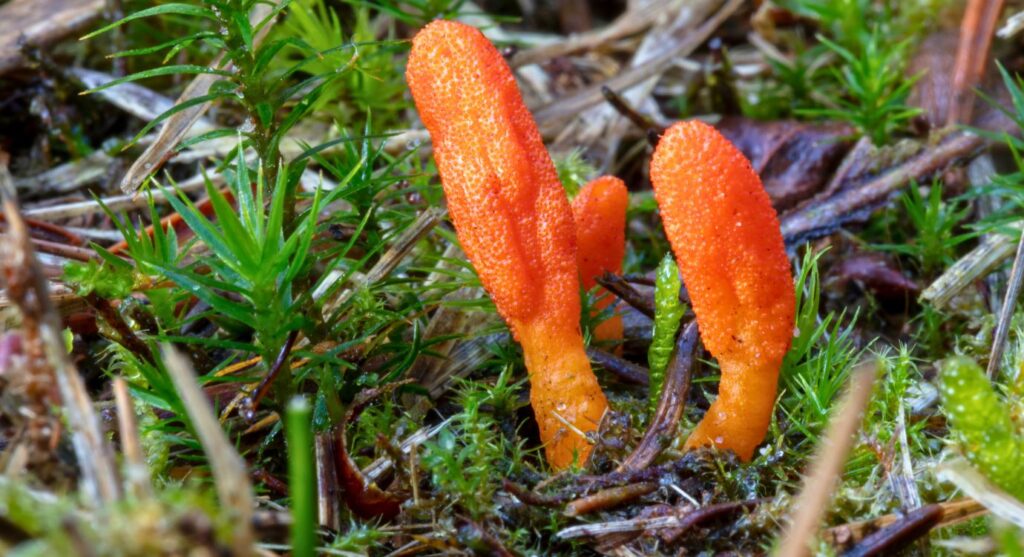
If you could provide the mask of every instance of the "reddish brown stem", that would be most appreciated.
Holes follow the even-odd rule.
[[[64,243],[76,246],[80,246],[84,243],[81,238],[67,230],[64,227],[48,222],[29,218],[25,218],[24,221],[28,228],[33,239],[38,239],[47,240],[47,238],[39,238],[39,233],[33,234],[33,232],[42,232],[51,237],[51,242],[53,237],[63,239]],[[4,222],[5,218],[0,214],[0,222]]]
[[[689,388],[693,354],[698,339],[697,322],[691,322],[682,332],[677,340],[675,349],[666,371],[666,376],[657,408],[651,423],[639,445],[619,467],[619,471],[640,470],[650,465],[664,449],[674,435],[679,423]]]
[[[562,505],[567,498],[560,496],[552,496],[539,494],[527,488],[508,479],[503,479],[503,489],[527,505],[543,507],[557,507]]]
[[[98,295],[94,291],[85,296],[86,300],[117,334],[119,343],[131,352],[151,364],[156,366],[156,360],[148,345],[142,340],[135,333],[123,318],[119,311],[114,307],[111,301]]]
[[[33,238],[31,241],[33,245],[38,251],[71,259],[84,262],[91,260],[97,259],[95,252],[91,249]]]
[[[288,497],[289,491],[287,483],[269,473],[265,468],[257,468],[252,470],[252,475],[253,479],[263,484],[271,491],[281,497]]]
[[[246,419],[250,420],[254,417],[256,408],[269,391],[288,358],[297,339],[299,330],[295,330],[290,333],[280,351],[271,368],[258,385],[253,395],[244,401],[243,406]]]
[[[638,483],[606,489],[573,501],[566,506],[565,514],[571,517],[580,516],[616,507],[635,500],[645,495],[652,493],[658,489],[658,482],[642,482]]]
[[[953,100],[947,119],[947,125],[970,124],[975,98],[974,89],[981,83],[988,63],[992,40],[1005,0],[969,0],[961,25],[959,41],[953,73]]]
[[[607,273],[596,279],[597,283],[616,296],[620,299],[653,320],[655,311],[654,309],[653,298],[646,297],[638,291],[625,280],[621,277],[610,273]]]
[[[625,382],[644,386],[648,385],[649,378],[647,369],[610,353],[594,347],[588,347],[586,351],[592,363],[597,365],[614,375]]]
[[[663,133],[664,129],[657,125],[648,117],[640,113],[616,92],[607,86],[601,86],[601,93],[609,104],[621,115],[627,118],[632,123],[644,132],[646,139],[652,147],[657,145],[658,137]]]
[[[844,554],[844,557],[868,557],[878,555],[890,555],[897,554],[900,550],[928,533],[943,517],[943,511],[941,505],[931,504],[919,508],[907,514],[903,519],[884,528],[866,537],[856,546]]]
[[[687,531],[691,528],[710,520],[728,516],[742,510],[751,510],[768,499],[753,499],[755,500],[737,501],[710,505],[697,509],[690,513],[681,521],[675,533],[666,540],[667,543],[672,544]]]
[[[334,436],[334,462],[337,477],[343,500],[357,517],[366,519],[373,518],[390,519],[398,514],[403,499],[383,491],[374,483],[367,479],[348,453],[346,431],[348,425],[355,421],[364,409],[373,401],[391,392],[398,387],[409,382],[409,380],[363,391],[349,408],[342,422],[338,427]]]

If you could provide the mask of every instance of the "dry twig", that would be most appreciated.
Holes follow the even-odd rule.
[[[994,484],[966,460],[962,458],[955,458],[939,465],[936,471],[939,478],[951,482],[963,492],[998,517],[1012,523],[1019,528],[1024,528],[1024,503]]]
[[[619,466],[618,471],[622,472],[640,470],[650,465],[664,449],[674,435],[681,417],[689,389],[693,355],[698,339],[697,323],[693,321],[682,330],[677,340],[674,352],[666,370],[666,375],[658,405],[650,424],[642,440],[626,460]]]
[[[149,499],[153,495],[149,472],[149,468],[146,463],[139,434],[134,406],[128,390],[127,382],[121,377],[116,377],[113,382],[113,390],[116,402],[121,450],[124,457],[124,463],[123,467],[127,491],[136,499]]]
[[[984,237],[977,246],[950,266],[921,293],[921,299],[929,301],[932,305],[939,309],[946,307],[960,291],[977,279],[988,274],[997,267],[1014,252],[1014,240],[1003,233],[994,233]]]
[[[198,383],[190,362],[169,344],[163,344],[162,355],[167,370],[181,399],[193,427],[209,461],[222,511],[229,516],[232,527],[232,541],[233,555],[240,557],[252,555],[254,542],[253,521],[255,502],[246,464],[222,429],[206,397]]]
[[[624,504],[631,502],[645,495],[652,493],[657,490],[659,486],[656,482],[642,482],[603,490],[590,495],[574,500],[567,505],[565,512],[567,516],[574,517],[609,509]]]
[[[980,137],[967,132],[953,132],[931,148],[862,185],[840,189],[836,194],[808,204],[783,216],[781,220],[782,233],[787,245],[791,248],[805,241],[832,233],[843,225],[871,211],[893,194],[912,180],[920,180],[941,171],[954,161],[966,158],[984,145],[984,140]]]
[[[947,126],[962,123],[967,124],[971,123],[971,116],[976,98],[974,89],[979,85],[990,61],[989,54],[993,38],[1005,0],[969,0],[961,25],[959,41],[952,81],[953,89],[952,93],[953,99],[947,118]]]
[[[53,42],[83,28],[100,15],[105,3],[104,0],[13,0],[0,7],[0,75],[12,69],[22,66],[26,62],[21,53],[23,42],[39,46]]]
[[[862,421],[862,413],[869,400],[877,370],[877,362],[868,361],[858,365],[852,373],[848,390],[840,404],[839,409],[830,424],[828,432],[817,452],[805,481],[803,489],[794,504],[795,514],[776,554],[781,557],[799,557],[808,554],[811,541],[815,538],[821,518],[832,495],[832,487],[840,474],[847,455],[853,443],[853,438]]]
[[[624,94],[635,85],[660,74],[670,67],[675,60],[689,54],[706,41],[715,30],[745,2],[741,0],[730,0],[723,6],[713,13],[716,6],[704,4],[700,6],[708,6],[703,14],[709,14],[702,24],[686,33],[686,38],[670,49],[649,60],[643,65],[633,67],[602,83],[598,83],[573,95],[559,99],[535,112],[535,118],[544,130],[551,127],[564,118],[576,115],[589,108],[601,103],[605,99],[600,90],[605,87]]]
[[[537,63],[554,58],[597,49],[606,44],[646,30],[662,15],[664,9],[661,0],[646,0],[638,2],[630,2],[629,9],[609,25],[576,35],[569,36],[566,40],[517,52],[508,62],[514,68]]]
[[[844,554],[844,557],[868,557],[878,555],[890,555],[898,552],[909,544],[927,534],[942,518],[942,509],[939,505],[933,504],[913,510],[898,521],[866,537],[856,546]]]
[[[644,367],[619,357],[603,350],[591,346],[586,349],[587,354],[592,363],[609,372],[625,382],[643,386],[649,385],[649,371]]]
[[[1015,312],[1022,283],[1024,279],[1024,233],[1019,240],[1004,299],[1000,311],[987,366],[987,374],[990,379],[994,379],[1001,366],[1012,318]]]
[[[601,286],[649,318],[653,320],[655,313],[653,297],[649,297],[645,296],[638,291],[622,277],[609,273],[607,273],[596,279]]]
[[[830,528],[823,532],[822,539],[837,549],[847,549],[867,538],[872,533],[888,527],[899,522],[905,517],[901,514],[889,514],[874,519],[846,524]],[[960,499],[938,504],[942,511],[941,519],[934,527],[947,527],[979,516],[987,512],[983,506],[972,499]]]
[[[558,532],[557,536],[563,539],[570,539],[582,537],[597,537],[619,533],[635,533],[647,531],[670,529],[678,529],[677,536],[685,532],[689,529],[705,521],[720,517],[726,514],[755,507],[764,501],[760,499],[731,502],[696,508],[688,504],[677,508],[674,513],[667,516],[647,518],[638,518],[600,523],[580,525],[566,528]]]

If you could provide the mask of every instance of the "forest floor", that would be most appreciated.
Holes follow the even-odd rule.
[[[1024,138],[1024,3],[979,0],[404,0],[0,0],[0,321],[0,555],[387,555],[1024,554],[1024,318],[1017,300],[1024,273]],[[413,35],[439,17],[482,30],[510,67],[569,199],[598,175],[617,175],[629,189],[623,264],[581,294],[580,330],[609,409],[586,436],[589,458],[555,470],[546,459],[523,354],[459,244],[428,134],[405,77]],[[719,392],[719,361],[701,344],[652,187],[651,156],[666,128],[689,118],[710,123],[748,158],[771,202],[792,270],[795,316],[767,434],[747,463],[731,452],[683,446]],[[607,337],[597,326],[621,318],[623,333]],[[750,405],[772,393],[747,391]],[[490,236],[498,245],[522,238]]]

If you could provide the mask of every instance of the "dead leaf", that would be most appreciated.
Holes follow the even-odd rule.
[[[780,121],[764,122],[742,117],[725,117],[717,125],[718,130],[737,146],[751,162],[754,169],[760,176],[777,210],[784,210],[822,190],[852,144],[852,128],[843,123],[807,123],[795,121]]]
[[[865,161],[864,167],[878,168],[872,172],[850,171],[827,195],[817,196],[780,216],[780,222],[786,245],[791,247],[812,239],[829,235],[845,224],[863,219],[880,206],[894,193],[912,181],[920,182],[944,170],[953,164],[972,155],[985,144],[985,140],[977,135],[960,131],[939,130],[917,148],[894,145],[890,153],[878,153],[869,159],[879,163],[880,157],[893,160],[894,164],[869,164]]]
[[[911,92],[906,104],[921,108],[923,112],[922,116],[933,126],[941,126],[946,120],[950,109],[952,89],[952,76],[951,69],[955,63],[955,55],[958,42],[958,34],[955,30],[943,29],[929,35],[923,39],[912,57],[907,70],[908,75],[920,75]]]
[[[104,0],[13,0],[0,6],[0,75],[23,65],[25,61],[21,53],[22,42],[43,46],[57,41],[81,29],[99,15],[105,4]]]
[[[832,269],[833,285],[840,287],[848,286],[852,281],[884,302],[900,302],[913,299],[921,288],[912,280],[896,269],[888,259],[881,255],[875,254],[861,253],[846,258]]]

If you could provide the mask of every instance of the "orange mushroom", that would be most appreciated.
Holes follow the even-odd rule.
[[[757,445],[763,441],[771,421],[780,367],[792,340],[795,315],[794,286],[777,216],[760,180],[743,154],[714,128],[697,120],[674,124],[660,139],[651,161],[651,177],[666,233],[681,269],[705,347],[716,357],[721,369],[720,394],[686,442],[687,447],[711,446],[733,450],[744,461],[750,460]]]
[[[572,202],[577,242],[577,262],[582,286],[588,292],[596,286],[596,279],[607,272],[621,274],[625,248],[626,211],[628,206],[628,192],[624,183],[614,176],[601,176],[586,184]],[[621,315],[615,313],[594,328],[593,335],[596,340],[618,342],[623,339],[623,324]],[[604,296],[595,303],[594,314],[600,313],[613,303],[614,297]]]
[[[531,384],[531,399],[549,464],[561,470],[576,460],[585,461],[592,449],[584,434],[596,430],[608,403],[591,369],[579,327],[580,306],[575,234],[571,207],[530,113],[524,105],[509,66],[490,42],[477,29],[452,21],[433,21],[414,37],[406,75],[417,109],[432,139],[434,155],[459,241],[499,311],[522,346]]]

